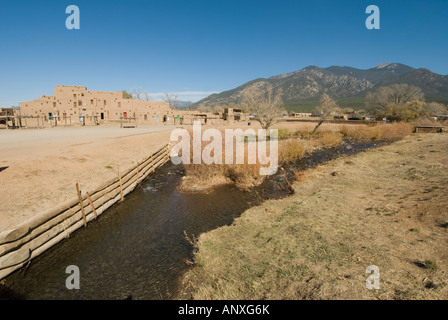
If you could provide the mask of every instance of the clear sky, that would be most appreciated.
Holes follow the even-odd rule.
[[[90,90],[112,91],[129,90],[138,87],[151,93],[154,100],[159,92],[178,92],[182,100],[197,100],[211,93],[231,89],[259,77],[267,77],[298,70],[309,65],[324,67],[339,65],[367,69],[384,62],[400,62],[416,68],[424,67],[441,74],[448,74],[448,0],[413,1],[409,0],[189,0],[108,0],[47,0],[43,1],[13,0],[1,0],[0,8],[0,107],[6,107],[37,98],[44,94],[52,94],[56,85],[84,85]],[[380,10],[380,30],[368,30],[364,24],[368,16],[365,12],[368,5],[377,5]],[[65,23],[68,16],[65,12],[68,5],[77,5],[80,10],[80,30],[67,30]]]

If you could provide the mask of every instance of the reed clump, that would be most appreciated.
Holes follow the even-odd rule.
[[[340,131],[345,139],[349,139],[353,141],[376,141],[380,140],[389,141],[393,141],[398,140],[412,133],[414,127],[410,124],[405,122],[397,122],[399,123],[385,124],[378,124],[374,126],[355,126],[343,125],[340,130]]]
[[[398,140],[413,132],[413,126],[408,123],[400,122],[389,124],[379,124],[370,126],[362,125],[344,125],[340,127],[324,130],[320,129],[312,134],[310,130],[298,129],[282,128],[278,130],[278,163],[280,166],[285,165],[290,165],[302,159],[306,154],[311,153],[317,148],[334,148],[349,140],[355,142],[378,141],[393,141]],[[221,159],[223,159],[222,164],[193,164],[193,158],[191,158],[191,164],[184,164],[185,172],[185,176],[180,187],[181,190],[188,191],[197,191],[210,190],[216,185],[232,183],[239,188],[247,190],[254,186],[260,185],[265,180],[266,176],[260,175],[260,168],[267,165],[260,163],[258,157],[255,157],[255,162],[249,161],[249,149],[247,145],[247,139],[244,139],[244,163],[240,164],[236,164],[235,154],[233,164],[225,164],[225,147],[223,144]],[[269,153],[269,141],[267,141],[267,152]],[[237,141],[234,141],[234,150],[236,150]],[[203,150],[206,145],[202,145]]]

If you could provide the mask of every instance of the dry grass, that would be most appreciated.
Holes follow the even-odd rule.
[[[222,164],[207,164],[202,161],[200,164],[193,164],[193,152],[191,152],[190,164],[183,164],[185,171],[185,176],[178,190],[189,192],[200,192],[209,191],[218,185],[231,183],[241,189],[247,189],[260,184],[264,181],[265,177],[259,174],[261,165],[257,156],[255,164],[249,161],[249,149],[245,142],[244,155],[244,164],[225,164],[225,133],[220,131],[223,138],[222,145],[222,155],[221,153]],[[234,139],[233,146],[234,153],[233,156],[233,163],[237,163],[236,154],[237,143]],[[202,143],[202,152],[208,143]],[[191,140],[191,150],[193,150],[193,145]],[[269,151],[269,142],[266,150]]]
[[[400,123],[386,124],[378,124],[375,126],[353,126],[345,125],[341,127],[340,132],[343,134],[344,138],[348,138],[354,141],[369,141],[380,140],[391,141],[398,140],[412,133],[413,127],[410,123],[401,122]]]
[[[231,165],[227,167],[225,174],[227,178],[234,183],[236,187],[242,189],[247,190],[254,186],[260,185],[264,181],[266,177],[259,174],[260,165],[258,164],[253,165],[247,164],[242,165]]]
[[[394,141],[402,138],[412,132],[413,127],[406,123],[396,123],[392,124],[379,124],[375,126],[357,125],[330,126],[323,128],[312,134],[308,128],[278,128],[279,146],[279,155],[278,162],[281,166],[293,163],[302,158],[307,153],[312,152],[314,148],[331,147],[336,147],[342,144],[344,139],[349,139],[356,142],[381,140],[390,141]],[[179,190],[199,192],[211,190],[214,186],[227,183],[234,183],[238,188],[245,189],[249,189],[260,184],[265,180],[265,176],[260,176],[259,172],[261,165],[258,161],[258,156],[255,164],[249,164],[248,157],[248,149],[246,146],[244,164],[232,165],[223,164],[219,165],[196,164],[184,165],[186,173]],[[222,160],[224,156],[225,149],[223,140],[223,151]],[[234,150],[236,150],[236,142],[234,142]],[[202,144],[203,149],[207,144]],[[224,131],[222,135],[224,138]]]
[[[448,141],[445,134],[428,134],[412,136],[388,146],[370,150],[349,158],[340,158],[305,173],[306,178],[294,185],[296,193],[284,199],[268,201],[259,206],[248,210],[230,226],[226,226],[201,235],[198,244],[199,249],[195,256],[195,265],[184,277],[180,299],[428,299],[448,299],[448,254],[446,250],[448,217],[448,194],[447,190],[448,168],[446,161],[448,154]],[[366,269],[370,264],[378,266],[381,273],[379,290],[368,290],[365,285],[367,276]],[[409,172],[418,172],[423,179],[409,179]]]
[[[332,131],[326,131],[322,132],[318,132],[318,139],[321,146],[326,147],[336,147],[343,143],[343,139],[342,141],[343,136],[341,133]]]
[[[292,163],[300,159],[304,156],[307,151],[310,151],[311,148],[305,144],[305,141],[296,139],[288,139],[290,140],[283,141],[279,143],[279,162],[285,164]]]

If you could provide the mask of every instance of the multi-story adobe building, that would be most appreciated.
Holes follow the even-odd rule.
[[[52,96],[45,95],[38,99],[20,104],[21,109],[20,112],[22,116],[38,116],[45,121],[51,121],[55,124],[60,123],[69,119],[71,123],[78,121],[83,124],[96,122],[101,123],[106,123],[110,121],[120,121],[121,118],[136,118],[139,122],[152,124],[163,123],[175,123],[180,120],[181,116],[179,111],[170,108],[169,104],[164,102],[140,100],[134,99],[125,99],[122,92],[89,91],[85,86],[67,86],[57,85]]]
[[[231,123],[241,121],[246,121],[250,118],[239,109],[226,108],[224,113],[200,112],[196,110],[180,110],[171,108],[166,102],[131,99],[124,98],[122,92],[91,91],[84,86],[69,86],[57,85],[53,95],[44,95],[36,100],[20,103],[20,110],[15,114],[20,117],[19,123],[23,127],[34,127],[77,124],[88,125],[129,120],[140,124],[179,124],[191,125],[195,121],[199,121],[205,125],[214,125],[222,123]]]

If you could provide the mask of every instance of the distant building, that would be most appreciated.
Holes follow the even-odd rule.
[[[14,110],[11,108],[0,108],[0,116],[4,117],[9,116],[14,116]]]
[[[14,116],[15,114],[14,109],[10,108],[0,108],[0,125],[3,125],[5,127],[10,126],[14,127],[15,125],[15,121]]]
[[[304,118],[311,117],[312,115],[312,113],[292,113],[292,116],[296,118]]]
[[[372,115],[370,115],[366,112],[362,110],[358,110],[360,111],[354,111],[347,114],[347,119],[350,120],[360,120],[371,121],[375,121],[375,117]]]
[[[245,121],[249,120],[249,117],[244,113],[243,113],[241,109],[231,108],[225,108],[222,116],[224,120],[229,122],[240,121]]]

